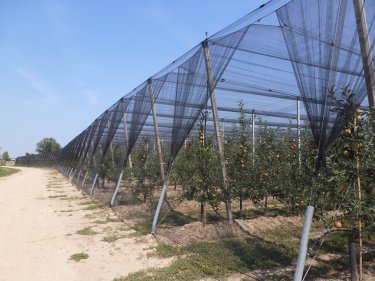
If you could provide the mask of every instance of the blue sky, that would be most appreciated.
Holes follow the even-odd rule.
[[[187,1],[165,0],[110,0],[106,1],[70,0],[0,0],[0,121],[0,153],[8,151],[11,157],[21,156],[28,152],[35,152],[36,143],[44,137],[53,137],[63,146],[83,130],[108,107],[141,83],[204,39],[204,33],[213,34],[267,1],[265,0],[191,0]]]

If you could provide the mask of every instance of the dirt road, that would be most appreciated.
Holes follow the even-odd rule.
[[[144,268],[163,266],[170,262],[148,257],[147,253],[151,252],[156,244],[151,236],[137,236],[131,228],[124,222],[119,222],[109,208],[100,206],[84,195],[55,171],[31,168],[21,168],[21,172],[0,179],[0,280],[14,281],[73,280],[110,280]],[[87,253],[89,257],[78,262],[70,259],[74,253]]]

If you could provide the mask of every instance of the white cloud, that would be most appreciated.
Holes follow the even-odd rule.
[[[18,74],[28,82],[31,87],[32,87],[37,91],[43,94],[48,94],[50,91],[49,87],[48,87],[44,81],[43,81],[36,75],[31,71],[23,66],[18,65],[14,67],[17,74]]]
[[[60,95],[55,93],[54,89],[53,89],[34,71],[27,67],[23,65],[17,64],[13,64],[11,65],[17,74],[26,81],[27,84],[36,92],[42,95],[36,97],[32,97],[28,100],[24,100],[24,103],[28,105],[39,104],[47,105],[53,103],[60,103],[64,98]]]

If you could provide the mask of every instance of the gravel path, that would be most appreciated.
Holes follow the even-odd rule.
[[[124,222],[118,222],[111,209],[106,207],[98,208],[86,208],[96,204],[78,190],[55,171],[35,168],[21,168],[20,172],[0,179],[0,280],[15,281],[38,281],[71,280],[75,281],[86,280],[111,280],[129,273],[150,267],[166,266],[171,260],[161,260],[154,257],[148,257],[147,253],[152,252],[156,244],[151,235],[141,237],[134,235],[134,231]],[[87,253],[89,258],[78,262],[70,260],[71,255],[82,252]],[[88,226],[94,232],[90,235],[80,235],[76,232]],[[114,236],[119,239],[109,243],[103,241],[103,237]]]

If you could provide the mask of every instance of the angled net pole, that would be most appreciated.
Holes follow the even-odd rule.
[[[112,197],[110,202],[110,206],[113,206],[114,205],[116,196],[120,187],[123,175],[123,172],[121,172],[118,179],[115,190]]]
[[[96,173],[93,181],[92,184],[89,195],[92,196],[93,192],[97,182],[99,174],[97,173]]]
[[[375,119],[375,84],[374,67],[372,59],[372,51],[369,38],[368,28],[365,9],[364,0],[353,0],[357,29],[361,51],[365,79],[368,97],[369,106],[371,109],[371,115],[374,121]],[[375,122],[373,122],[373,132],[375,135]],[[375,138],[373,138],[373,143],[375,146]]]
[[[75,168],[73,168],[74,172],[72,173],[71,178],[68,179],[72,182],[70,183],[73,183],[73,180],[77,171],[77,169]]]
[[[256,111],[252,110],[252,161],[254,165],[255,161],[255,119],[256,117],[255,112]]]
[[[298,98],[297,101],[297,136],[298,154],[298,164],[300,170],[301,168],[301,129],[300,122],[301,118],[300,109],[300,98]]]
[[[96,171],[95,177],[90,191],[90,196],[93,194],[97,185],[97,181],[99,180],[99,174],[98,170],[102,160],[103,162],[104,155],[102,149],[103,148],[99,148],[99,154],[103,154],[101,156],[97,157],[95,165],[96,167],[95,171]],[[105,122],[105,125],[101,133],[98,137],[97,144],[97,148],[98,148],[100,140],[101,139],[104,132],[104,131],[110,127],[110,115],[108,114],[104,122]],[[95,159],[95,153],[93,153],[92,158],[93,159]]]
[[[153,121],[155,134],[157,150],[159,159],[160,176],[163,183],[165,182],[165,175],[163,159],[161,141],[158,123],[156,107],[154,92],[152,85],[151,79],[148,79],[147,84],[151,100],[152,107]]]
[[[66,174],[68,175],[66,175],[69,180],[70,176],[74,169],[72,166],[69,171],[70,172]]]
[[[78,184],[81,174],[82,171],[81,168],[78,174],[77,178],[75,182],[76,185],[78,185]],[[79,186],[77,186],[77,187],[78,187]]]
[[[86,172],[81,185],[81,188],[83,188],[88,174],[88,171],[86,171]]]
[[[207,39],[201,43],[203,48],[205,63],[207,79],[207,84],[210,96],[213,115],[214,126],[219,152],[220,161],[222,173],[224,187],[227,192],[229,191],[229,184],[227,178],[227,172],[224,154],[223,140],[220,133],[219,120],[217,105],[216,100],[216,96],[214,86],[214,79],[212,73],[212,65],[211,60],[208,43]],[[227,198],[225,201],[227,216],[230,225],[233,225],[233,218],[231,205],[231,201]]]
[[[222,137],[223,141],[225,138],[225,121],[223,117],[222,119],[222,130],[221,128]]]
[[[129,147],[129,137],[128,133],[127,120],[126,113],[125,111],[123,118],[124,126],[125,136],[126,146]],[[131,153],[129,153],[128,158],[129,167],[130,171],[130,178],[132,181],[133,175],[132,168],[133,165],[132,160]]]
[[[304,267],[306,259],[307,253],[308,243],[309,237],[312,221],[314,211],[314,207],[312,206],[308,206],[306,210],[304,220],[303,231],[301,236],[300,243],[299,253],[294,276],[294,281],[301,281],[303,276]]]
[[[122,179],[123,177],[124,171],[123,169],[126,165],[127,160],[130,159],[130,163],[131,161],[130,154],[131,153],[125,155],[125,157],[124,162],[122,162],[121,171],[114,191],[110,202],[110,206],[113,206],[115,202],[115,199],[117,195],[120,188]],[[125,139],[126,145],[125,149],[128,150],[129,148],[129,141],[127,129],[126,110],[124,108],[123,117],[122,119],[124,123]],[[129,164],[130,168],[132,168],[131,163]],[[130,171],[131,174],[130,174],[132,177],[132,172]]]
[[[165,175],[163,159],[162,150],[161,146],[160,135],[157,116],[156,109],[155,97],[151,79],[148,79],[147,84],[152,106],[153,121],[156,141],[156,145],[159,159],[159,164],[160,174],[163,185],[163,186],[159,199],[157,206],[152,223],[152,228],[151,233],[155,235],[157,228],[157,224],[161,209],[167,194],[167,185],[168,185],[165,180]]]

